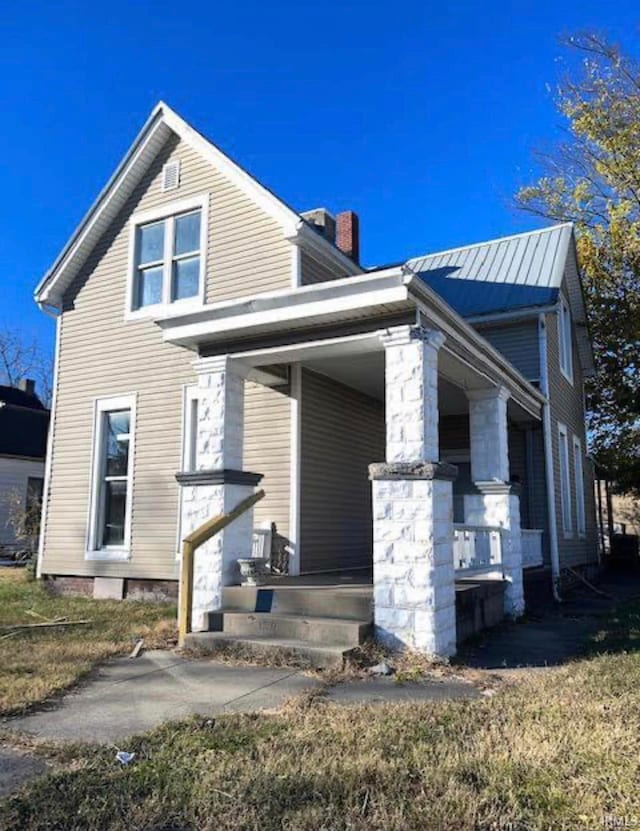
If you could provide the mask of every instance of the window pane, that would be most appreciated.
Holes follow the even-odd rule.
[[[121,435],[129,432],[129,423],[130,415],[128,411],[107,413],[106,418],[106,435],[105,439],[106,455],[105,476],[127,476],[129,444],[128,438],[121,438]]]
[[[148,269],[140,269],[138,273],[138,307],[142,307],[161,303],[162,299],[162,293],[163,271],[162,266]]]
[[[177,261],[174,263],[173,286],[173,290],[172,295],[174,300],[182,299],[197,296],[199,289],[199,276],[200,260],[198,256],[190,259]]]
[[[196,251],[200,250],[200,212],[190,214],[177,217],[175,221],[175,255]]]
[[[124,542],[124,533],[126,509],[126,503],[127,485],[126,481],[117,481],[113,482],[105,482],[105,516],[103,536],[103,545],[122,545]]]
[[[138,233],[138,265],[163,260],[164,256],[164,222],[160,222],[140,227]]]

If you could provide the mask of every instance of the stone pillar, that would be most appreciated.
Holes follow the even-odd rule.
[[[455,581],[453,558],[452,481],[457,471],[451,466],[438,463],[438,351],[444,341],[442,333],[417,326],[401,326],[387,331],[383,337],[386,354],[386,463],[370,465],[373,496],[373,538],[374,619],[378,638],[391,647],[414,649],[434,656],[447,657],[456,652]]]
[[[514,486],[509,483],[508,430],[507,409],[508,391],[501,387],[468,392],[469,408],[471,464],[471,475],[479,493],[465,496],[465,522],[472,525],[502,527],[502,565],[504,577],[507,582],[505,593],[505,613],[515,618],[524,612],[524,597],[522,573],[522,552],[519,497]]]
[[[374,537],[373,554],[374,616],[376,635],[381,641],[392,648],[409,648],[436,657],[450,657],[456,650],[455,574],[453,561],[452,484],[457,469],[444,463],[405,463],[371,464],[370,475],[373,485]]]
[[[386,462],[438,461],[439,457],[438,426],[438,352],[445,339],[441,332],[418,326],[405,325],[392,328],[381,337],[385,346]]]
[[[242,472],[244,421],[244,375],[241,367],[227,356],[197,359],[194,363],[198,377],[197,416],[195,431],[195,470],[178,474],[176,478],[182,486],[182,536],[186,535],[210,518],[228,512],[253,493],[260,475]],[[249,510],[199,548],[195,556],[192,625],[195,632],[206,627],[206,612],[222,607],[222,587],[238,581],[237,559],[252,556],[253,511]]]

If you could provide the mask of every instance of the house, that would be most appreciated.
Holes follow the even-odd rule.
[[[201,643],[285,638],[293,649],[306,631],[308,640],[345,646],[373,620],[380,638],[435,654],[450,655],[463,635],[502,616],[522,614],[527,573],[537,573],[551,590],[566,567],[592,568],[597,562],[591,465],[586,456],[582,379],[594,370],[571,225],[561,225],[378,268],[365,268],[360,262],[358,217],[349,210],[334,216],[322,208],[299,215],[161,102],[35,292],[36,302],[58,317],[55,393],[39,571],[59,590],[123,597],[178,592],[181,539],[204,521],[235,507],[261,484],[267,496],[198,550],[196,557],[191,619]],[[251,556],[253,529],[271,525],[287,556],[289,574],[262,591],[238,586],[237,559]]]
[[[17,527],[28,517],[35,519],[42,499],[49,418],[49,413],[35,393],[35,383],[29,379],[24,379],[17,387],[0,385],[0,558],[28,547],[28,540],[16,536]]]

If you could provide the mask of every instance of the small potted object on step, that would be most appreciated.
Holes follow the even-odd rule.
[[[250,558],[242,558],[238,560],[242,585],[261,585],[266,581],[268,562],[268,558],[256,557]]]

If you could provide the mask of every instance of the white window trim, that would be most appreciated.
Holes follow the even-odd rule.
[[[573,537],[572,511],[571,488],[570,461],[569,436],[566,425],[558,422],[558,455],[560,479],[561,514],[564,537],[568,539]],[[565,440],[564,447],[566,451],[565,461],[566,463],[566,481],[563,475],[563,436]]]
[[[201,309],[205,303],[208,244],[209,193],[204,193],[193,197],[169,202],[155,208],[135,213],[129,219],[129,242],[125,307],[125,320],[135,320],[183,314],[188,311]],[[172,263],[173,252],[168,257],[168,249],[172,242],[173,235],[165,235],[165,250],[164,254],[165,272],[163,276],[163,302],[135,309],[136,265],[135,261],[137,230],[141,225],[172,218],[179,214],[196,210],[201,210],[199,291],[195,297],[171,302],[169,294],[171,290],[171,281],[166,275],[167,262]]]
[[[182,423],[180,456],[182,472],[191,472],[197,470],[197,459],[195,442],[196,438],[194,420],[194,402],[199,402],[199,388],[197,384],[183,386],[182,405]],[[182,535],[183,487],[179,487],[176,549],[176,560],[181,560]]]
[[[561,373],[569,383],[573,384],[573,339],[572,334],[571,311],[568,303],[564,296],[560,295],[558,310],[558,342],[559,362]],[[565,320],[567,320],[568,332],[565,333]],[[567,337],[569,342],[565,342]]]
[[[131,393],[109,398],[94,399],[93,412],[92,455],[90,477],[90,502],[86,541],[85,560],[122,561],[130,559],[131,543],[131,521],[133,501],[133,479],[135,447],[137,393]],[[124,545],[99,547],[98,542],[102,478],[104,433],[104,413],[117,410],[130,410],[129,448],[127,472],[127,491]]]
[[[576,516],[576,528],[579,537],[584,538],[586,535],[586,512],[584,482],[584,470],[582,450],[582,444],[579,438],[574,434],[572,440],[574,466],[575,486]]]

